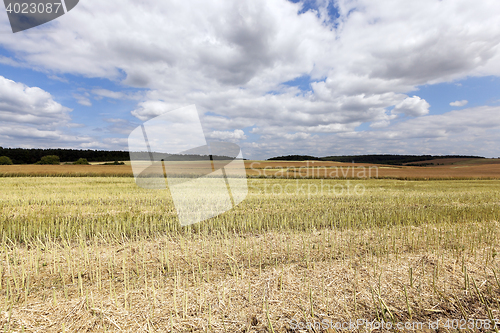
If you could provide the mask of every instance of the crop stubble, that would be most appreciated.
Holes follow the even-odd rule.
[[[30,332],[117,331],[144,331],[285,332],[291,319],[310,322],[328,319],[339,321],[362,318],[393,321],[472,318],[487,319],[490,315],[499,320],[500,296],[498,250],[500,207],[500,180],[411,181],[382,179],[361,180],[279,179],[249,179],[250,196],[235,209],[211,220],[186,228],[179,227],[168,191],[146,191],[135,186],[132,178],[94,177],[1,177],[0,210],[1,250],[0,255],[0,324],[5,330]],[[321,181],[344,186],[362,184],[366,189],[362,194],[294,191],[299,186],[319,185]],[[289,193],[276,193],[269,189],[289,185]]]

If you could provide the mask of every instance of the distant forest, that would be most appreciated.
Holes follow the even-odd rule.
[[[58,156],[61,162],[74,162],[81,158],[85,158],[89,162],[130,161],[130,155],[128,151],[116,151],[94,150],[59,149],[35,149],[13,148],[6,148],[0,147],[0,156],[6,156],[10,158],[14,164],[33,164],[41,160],[42,156],[54,155]],[[161,158],[172,161],[206,160],[209,156],[205,155],[185,155],[161,154]],[[148,160],[151,155],[147,152],[134,152],[134,159]],[[213,156],[213,159],[220,160],[233,159],[226,156]],[[159,154],[153,152],[152,154],[156,155],[155,158],[160,158],[155,154]]]
[[[0,147],[0,156],[7,156],[12,160],[14,164],[33,164],[40,160],[43,156],[54,155],[59,156],[61,162],[74,162],[80,158],[84,158],[91,162],[122,161],[128,161],[130,158],[128,152],[120,151],[89,150],[61,149],[34,149],[12,148],[4,148]]]
[[[85,150],[69,149],[35,149],[13,148],[4,148],[0,147],[0,156],[6,156],[10,158],[14,164],[33,164],[41,160],[42,156],[54,155],[58,156],[61,162],[74,162],[80,158],[84,158],[91,162],[126,161],[131,159],[128,151]],[[380,164],[399,165],[407,163],[446,158],[485,158],[480,156],[444,155],[446,156],[420,155],[359,155],[337,156],[317,157],[305,155],[289,155],[270,158],[269,161],[303,161],[307,160],[347,162]],[[206,159],[207,155],[178,155],[162,154],[166,160],[197,160]],[[146,160],[150,157],[148,152],[135,152],[135,158]],[[214,156],[213,159],[229,159],[229,157],[223,156]]]
[[[426,161],[435,159],[454,158],[485,158],[478,156],[446,155],[432,156],[434,155],[359,155],[337,156],[317,157],[305,155],[289,155],[287,156],[281,156],[267,159],[271,161],[307,161],[305,160],[324,161],[349,162],[362,163],[384,164],[393,165],[402,165],[406,163]]]

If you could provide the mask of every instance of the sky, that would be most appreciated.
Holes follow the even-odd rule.
[[[35,28],[13,34],[4,7],[0,11],[0,147],[126,150],[128,134],[144,122],[168,111],[194,104],[198,110],[208,139],[229,141],[239,144],[245,158],[258,159],[294,154],[319,156],[373,154],[411,154],[500,156],[500,2],[496,0],[430,0],[412,1],[390,0],[284,0],[192,1],[128,0],[81,0],[74,9],[55,20]]]

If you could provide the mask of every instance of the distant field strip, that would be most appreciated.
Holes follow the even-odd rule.
[[[500,179],[500,160],[483,160],[483,164],[473,159],[468,165],[463,161],[457,164],[442,165],[421,167],[417,166],[396,166],[349,163],[327,162],[292,162],[270,161],[245,161],[247,176],[251,178],[298,178],[339,179],[344,178],[349,179],[370,178],[407,179]],[[133,177],[131,165],[0,165],[0,177],[90,177]],[[196,162],[179,162],[177,167],[188,173],[192,170],[197,171]]]

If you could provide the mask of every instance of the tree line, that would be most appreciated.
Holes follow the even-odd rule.
[[[15,164],[34,164],[42,160],[42,157],[47,156],[58,156],[61,162],[74,162],[80,159],[85,159],[90,162],[121,161],[129,161],[129,152],[123,151],[88,150],[64,149],[36,149],[14,148],[6,148],[0,147],[0,156],[8,157]]]
[[[1,161],[9,159],[14,164],[34,164],[41,161],[44,156],[58,156],[61,163],[70,162],[74,162],[83,159],[89,162],[130,161],[130,155],[128,151],[87,150],[69,149],[6,148],[0,147],[0,157],[4,157]],[[306,155],[292,155],[273,157],[267,160],[274,161],[304,161],[308,160],[319,161],[332,161],[348,163],[352,162],[361,163],[400,165],[407,163],[447,158],[485,158],[480,156],[450,155],[402,155],[380,154],[374,154],[372,155],[350,155],[318,157]],[[184,161],[197,160],[204,160],[208,156],[200,155],[183,155],[161,154],[167,160],[180,160]],[[134,152],[134,158],[144,160],[150,160],[151,154],[147,152]],[[212,159],[229,159],[229,157],[223,156],[213,156]],[[153,151],[154,159],[157,160],[158,156]]]
[[[84,164],[83,160],[90,162],[130,161],[130,153],[126,151],[87,150],[67,149],[36,149],[14,148],[6,148],[0,147],[1,164],[10,164],[9,162],[16,164],[43,164],[74,163],[76,160],[81,162],[76,164]],[[211,159],[218,160],[232,160],[233,158],[221,155],[216,156],[189,154],[183,155],[152,152],[133,152],[134,159],[141,160],[149,160],[152,158],[157,161],[163,159],[173,161],[194,161]],[[48,163],[43,160],[50,160],[54,162]],[[58,162],[54,159],[58,157]]]
[[[380,155],[374,154],[376,155],[351,155],[337,156],[317,157],[306,155],[293,155],[273,157],[267,160],[274,161],[304,161],[308,160],[317,161],[331,161],[348,163],[352,162],[359,163],[380,164],[397,165],[402,165],[406,163],[425,161],[436,159],[453,158],[485,158],[480,156],[449,155],[441,155],[437,156],[433,155],[394,155],[386,154]]]

